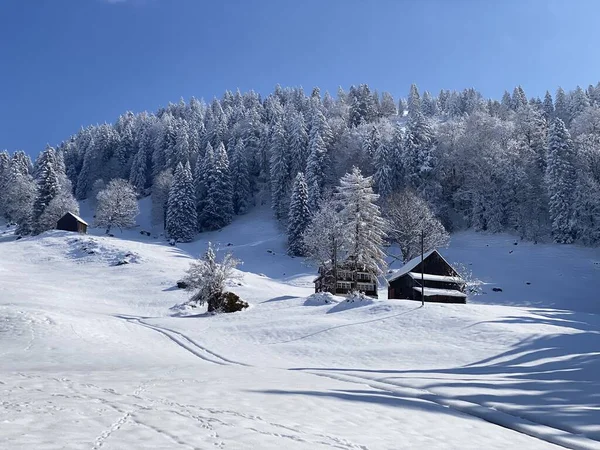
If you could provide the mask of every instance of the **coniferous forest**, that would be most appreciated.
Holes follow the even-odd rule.
[[[339,90],[334,97],[315,88],[308,94],[301,88],[277,88],[265,98],[254,92],[225,92],[221,99],[180,101],[152,113],[124,113],[115,122],[85,127],[54,148],[48,146],[33,163],[24,151],[0,152],[0,214],[17,225],[18,234],[36,234],[51,228],[66,210],[77,212],[77,200],[95,199],[103,191],[106,205],[113,199],[105,192],[113,180],[129,183],[137,197],[152,195],[152,218],[173,240],[190,241],[198,231],[220,229],[255,206],[269,203],[276,219],[289,229],[291,253],[302,254],[302,243],[298,241],[311,220],[306,215],[314,214],[332,195],[340,179],[355,167],[371,178],[385,216],[386,201],[405,191],[425,204],[449,232],[469,228],[481,231],[513,233],[526,240],[593,245],[600,243],[600,84],[567,92],[561,88],[540,98],[529,98],[520,86],[497,99],[485,99],[477,90],[442,91],[435,95],[411,85],[407,98],[395,99],[387,92],[379,93],[365,84]],[[122,186],[114,192],[128,191]]]

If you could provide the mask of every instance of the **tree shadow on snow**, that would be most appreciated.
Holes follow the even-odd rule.
[[[525,339],[506,352],[461,367],[419,370],[377,370],[361,368],[297,368],[292,370],[303,370],[341,372],[350,372],[382,375],[375,380],[402,386],[413,386],[474,403],[501,408],[504,404],[509,412],[513,406],[519,406],[518,415],[531,420],[571,432],[582,434],[591,439],[600,440],[600,318],[594,315],[577,314],[567,311],[550,311],[532,310],[541,320],[524,317],[511,317],[493,322],[500,323],[526,323],[552,325],[565,328],[563,332],[532,337]]]

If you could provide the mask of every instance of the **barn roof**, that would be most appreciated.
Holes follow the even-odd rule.
[[[393,281],[410,272],[416,267],[418,266],[421,261],[421,254],[409,261],[405,264],[399,269],[387,277],[388,282]],[[434,253],[439,253],[435,248],[424,253],[423,258],[424,260]]]
[[[429,281],[438,281],[456,283],[460,284],[464,284],[465,282],[461,277],[457,276],[449,276],[429,274],[423,274],[423,279]],[[409,272],[409,276],[414,279],[419,280],[421,279],[422,275],[421,273],[413,272]]]
[[[436,296],[459,297],[466,298],[467,296],[466,294],[457,290],[446,289],[428,288],[426,287],[424,290],[424,297]],[[412,288],[419,293],[423,292],[421,287],[414,287]]]
[[[75,214],[71,212],[67,212],[63,217],[69,215],[75,218],[77,221],[82,223],[86,225],[87,226],[89,226],[87,222],[82,219],[82,218]]]

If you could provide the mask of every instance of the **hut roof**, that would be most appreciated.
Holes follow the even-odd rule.
[[[405,264],[399,269],[387,277],[388,282],[393,281],[405,275],[410,272],[421,263],[421,254],[409,261]],[[433,254],[433,253],[437,253],[441,257],[436,249],[432,249],[424,253],[423,258],[424,260]],[[445,261],[443,257],[441,258]]]
[[[82,219],[82,218],[75,214],[71,212],[67,212],[63,217],[69,215],[73,217],[78,221],[86,225],[87,226],[89,226],[87,222]]]
[[[423,274],[423,279],[427,281],[439,281],[455,283],[461,284],[465,284],[465,281],[461,277],[455,276],[449,276],[429,274]],[[409,276],[414,279],[419,280],[422,278],[422,274],[415,272],[409,272]]]
[[[466,294],[457,290],[445,289],[429,288],[425,287],[424,290],[424,297],[434,296],[438,296],[459,297],[466,298],[467,296]],[[419,293],[423,292],[421,287],[413,287],[413,289]]]

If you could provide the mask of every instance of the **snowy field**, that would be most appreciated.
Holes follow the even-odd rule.
[[[147,217],[140,217],[140,228],[109,238],[100,229],[85,237],[58,231],[17,241],[8,233],[0,234],[0,449],[391,449],[600,448],[600,250],[516,242],[511,236],[462,233],[453,236],[451,247],[442,252],[450,262],[462,262],[484,281],[483,293],[464,305],[441,305],[382,300],[363,304],[347,304],[339,297],[329,304],[310,297],[315,269],[285,255],[285,241],[266,211],[258,209],[219,232],[203,234],[198,242],[171,247],[160,237],[140,235],[139,230],[149,230]],[[252,305],[247,311],[230,315],[185,317],[169,309],[187,298],[176,286],[193,257],[203,251],[209,240],[244,260],[241,279],[231,283],[231,289]]]

